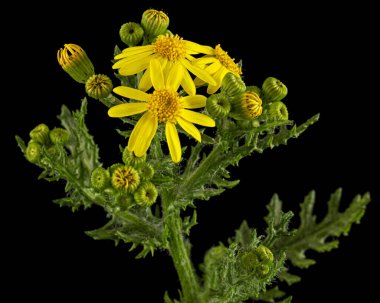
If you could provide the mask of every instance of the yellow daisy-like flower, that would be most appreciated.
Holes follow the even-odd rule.
[[[205,69],[209,73],[212,75],[216,82],[216,85],[209,83],[207,91],[208,94],[212,94],[216,92],[221,86],[224,77],[229,71],[239,77],[242,73],[241,69],[234,61],[234,59],[229,56],[227,52],[222,49],[219,43],[213,50],[212,55],[208,54],[201,58],[194,60],[193,64]],[[197,86],[207,83],[199,77],[197,77],[194,81]]]
[[[215,121],[206,115],[188,110],[191,109],[205,107],[207,97],[200,95],[181,97],[177,92],[182,80],[181,67],[179,64],[174,65],[172,69],[165,74],[160,62],[156,59],[152,59],[149,65],[152,84],[155,90],[150,94],[130,87],[122,86],[114,88],[114,92],[124,97],[142,101],[117,105],[109,109],[108,114],[111,117],[125,117],[145,112],[134,127],[129,139],[127,148],[137,156],[140,157],[146,153],[156,132],[158,127],[158,123],[165,123],[165,129],[166,137],[171,157],[174,162],[179,162],[181,159],[181,146],[176,126],[177,122],[181,128],[201,143],[201,135],[199,131],[193,123],[204,126],[211,127],[215,127]]]
[[[121,59],[113,65],[113,69],[119,69],[120,74],[126,76],[135,74],[146,70],[139,83],[138,89],[144,91],[149,90],[152,86],[150,63],[151,60],[156,59],[160,62],[164,73],[167,76],[172,67],[177,71],[180,83],[184,90],[190,95],[195,95],[196,91],[195,85],[189,71],[203,81],[212,85],[216,85],[215,80],[203,69],[190,63],[195,59],[192,55],[201,53],[208,55],[214,54],[213,48],[195,43],[190,41],[184,40],[177,35],[173,36],[167,35],[161,35],[150,45],[131,47],[123,50],[123,52],[115,57],[115,59]]]

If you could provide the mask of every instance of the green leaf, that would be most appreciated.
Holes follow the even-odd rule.
[[[26,153],[26,145],[23,139],[20,137],[16,135],[15,138],[19,147],[24,154]]]
[[[315,264],[315,260],[307,258],[305,254],[308,250],[313,250],[319,252],[325,252],[338,247],[339,242],[337,238],[342,235],[347,235],[352,225],[359,222],[364,213],[367,206],[370,201],[370,196],[368,192],[362,196],[357,195],[346,210],[339,212],[339,207],[342,194],[342,190],[338,189],[331,197],[328,203],[328,210],[326,216],[318,223],[317,218],[313,213],[315,201],[315,192],[313,191],[306,196],[304,201],[301,205],[300,218],[300,225],[292,237],[284,236],[274,244],[275,249],[286,249],[289,260],[296,266],[302,268],[306,268],[311,265]]]
[[[266,302],[275,303],[276,301],[274,300],[283,297],[285,294],[285,292],[281,291],[277,286],[273,288],[268,290],[267,290],[259,295],[258,297],[254,298],[255,301],[258,300]]]

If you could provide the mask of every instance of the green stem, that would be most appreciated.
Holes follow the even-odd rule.
[[[164,212],[164,223],[168,229],[169,235],[168,241],[169,249],[172,259],[180,280],[184,302],[189,303],[202,303],[199,281],[189,255],[189,250],[186,248],[185,241],[182,231],[182,221],[180,215],[180,211],[174,207],[173,208],[174,201],[171,195],[163,195],[162,197]]]

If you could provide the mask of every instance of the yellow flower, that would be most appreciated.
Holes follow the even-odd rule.
[[[179,162],[181,159],[181,147],[176,125],[178,123],[184,131],[201,143],[201,135],[199,131],[193,123],[204,126],[211,127],[215,127],[215,121],[209,117],[200,113],[188,110],[191,109],[204,107],[206,103],[206,97],[201,95],[197,95],[182,97],[177,92],[182,80],[181,66],[178,63],[165,74],[160,62],[156,58],[150,61],[149,66],[152,84],[155,90],[150,94],[130,87],[122,86],[114,88],[114,92],[124,97],[136,100],[143,101],[117,105],[109,109],[108,114],[111,117],[125,117],[145,112],[134,127],[129,139],[127,148],[138,157],[142,157],[147,151],[156,132],[158,127],[158,123],[165,123],[165,129],[166,137],[171,157],[174,162]]]
[[[215,80],[203,69],[190,63],[195,59],[192,55],[201,53],[211,55],[215,52],[211,47],[198,44],[190,41],[184,40],[177,35],[173,36],[167,35],[161,35],[150,45],[131,47],[123,50],[123,52],[115,57],[115,59],[121,59],[113,65],[113,69],[119,69],[120,75],[126,76],[135,74],[146,70],[139,83],[138,89],[144,91],[149,90],[152,86],[150,65],[150,61],[154,59],[158,59],[166,76],[168,75],[169,71],[173,68],[177,71],[180,84],[189,95],[195,95],[196,89],[193,80],[190,75],[189,71],[205,82],[216,86]]]
[[[241,69],[228,54],[220,47],[220,43],[213,50],[213,54],[208,54],[205,56],[194,61],[193,64],[203,68],[212,75],[216,82],[216,85],[209,83],[207,91],[208,94],[212,94],[216,92],[221,86],[224,77],[229,71],[239,77],[242,73]],[[197,77],[194,81],[197,86],[207,83],[199,77]]]

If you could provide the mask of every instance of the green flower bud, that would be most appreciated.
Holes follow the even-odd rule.
[[[262,262],[266,264],[270,264],[273,262],[274,258],[273,254],[270,249],[262,245],[260,245],[256,250],[256,252],[259,258],[260,262]]]
[[[50,143],[49,132],[49,128],[48,126],[44,124],[41,124],[37,126],[29,133],[31,139],[43,145],[46,144]]]
[[[115,169],[120,168],[125,166],[124,164],[120,163],[114,163],[116,164],[112,164],[108,169],[111,175],[112,175],[115,170]]]
[[[27,160],[32,163],[38,163],[41,158],[43,153],[43,149],[41,145],[37,142],[33,141],[30,141],[27,146],[25,154]]]
[[[122,190],[127,192],[132,193],[136,190],[140,183],[140,178],[138,173],[137,170],[130,166],[122,166],[114,169],[112,173],[111,180],[112,185],[115,189]]]
[[[262,91],[261,90],[258,86],[247,86],[246,88],[246,92],[253,92],[257,94],[259,96],[261,96]]]
[[[277,79],[273,77],[267,77],[262,86],[263,95],[265,99],[269,102],[273,102],[282,100],[286,95],[287,95],[288,91],[287,87],[280,81]]]
[[[57,59],[62,68],[66,72],[76,81],[80,83],[86,83],[87,79],[93,75],[94,75],[94,67],[92,63],[85,52],[80,46],[73,44],[65,44],[63,49],[59,49],[57,53]]]
[[[206,102],[206,107],[211,116],[221,118],[225,117],[229,114],[231,107],[231,105],[228,99],[228,97],[222,94],[214,94],[209,96]]]
[[[145,164],[142,164],[138,171],[140,176],[142,180],[146,180],[147,181],[152,179],[154,175],[155,172],[153,166],[148,163],[143,163]]]
[[[91,174],[91,183],[92,187],[98,190],[103,190],[109,187],[110,185],[110,174],[108,170],[101,167],[98,167],[93,170]]]
[[[268,110],[268,117],[269,119],[278,120],[288,120],[289,117],[288,112],[286,105],[282,102],[281,101],[277,101],[270,104]]]
[[[155,203],[158,196],[158,193],[156,188],[153,183],[149,182],[145,182],[140,185],[140,186],[134,193],[134,198],[137,204],[143,207],[149,207]]]
[[[257,269],[257,271],[258,275],[262,277],[266,276],[269,272],[270,271],[270,267],[269,266],[264,264],[260,264]]]
[[[250,120],[255,118],[261,115],[263,110],[262,105],[262,101],[260,97],[256,93],[250,92],[246,92],[233,99],[232,103],[231,116],[238,120],[243,120],[247,119]]]
[[[55,158],[59,156],[59,151],[57,147],[58,146],[53,145],[53,146],[48,147],[46,150],[47,155],[51,158]]]
[[[149,38],[153,38],[165,33],[169,25],[169,18],[164,12],[152,9],[148,9],[143,13],[142,17],[141,24],[145,32]]]
[[[109,96],[112,91],[113,87],[112,81],[111,80],[108,76],[101,74],[91,76],[86,82],[85,85],[85,90],[88,95],[92,98],[97,99],[105,98]]]
[[[222,84],[222,92],[229,96],[229,97],[233,97],[241,94],[246,91],[246,86],[242,79],[238,76],[230,72],[228,73],[227,73],[223,79]]]
[[[49,136],[52,143],[54,144],[58,144],[63,145],[68,142],[69,138],[69,133],[66,129],[60,128],[55,128],[49,132]]]
[[[246,252],[248,253],[244,253],[241,257],[241,261],[242,265],[246,270],[246,271],[251,272],[255,270],[259,265],[259,260],[257,256],[254,252]]]
[[[122,161],[127,165],[133,166],[136,167],[146,162],[146,155],[145,153],[142,157],[138,157],[133,153],[135,152],[130,152],[126,147],[123,152],[122,157]]]
[[[136,45],[140,42],[143,37],[144,33],[144,29],[140,26],[140,24],[133,22],[129,22],[124,24],[123,24],[120,29],[119,34],[122,41],[126,44],[131,47]]]

